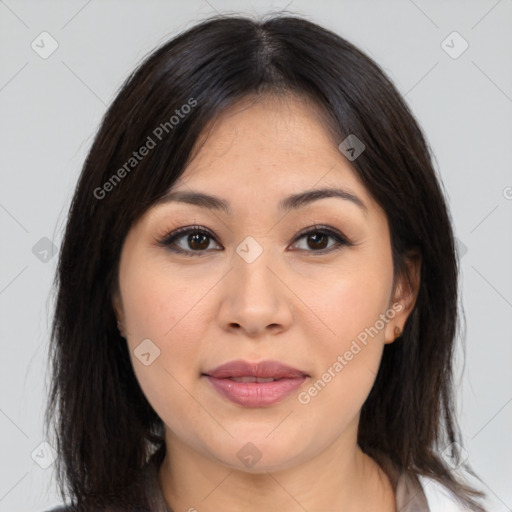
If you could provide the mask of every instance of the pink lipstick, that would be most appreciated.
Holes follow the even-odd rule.
[[[253,363],[240,360],[235,360],[222,365],[203,374],[220,394],[233,402],[246,407],[262,407],[274,404],[282,400],[302,385],[309,376],[307,373],[283,364],[277,361],[262,361],[258,363]]]

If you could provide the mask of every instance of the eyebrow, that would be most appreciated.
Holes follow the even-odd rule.
[[[356,205],[366,213],[368,209],[361,199],[352,193],[342,189],[341,188],[329,188],[315,189],[309,190],[288,196],[281,200],[278,205],[279,212],[286,212],[295,210],[310,204],[315,201],[326,198],[338,198],[349,201]],[[196,191],[171,191],[156,202],[160,204],[171,202],[180,202],[212,210],[224,211],[227,214],[231,214],[231,209],[229,203],[225,200],[215,196]]]

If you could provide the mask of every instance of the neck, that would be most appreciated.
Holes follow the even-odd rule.
[[[287,468],[250,473],[221,463],[217,460],[204,456],[176,438],[172,433],[166,432],[166,454],[159,471],[158,479],[167,503],[172,511],[191,511],[212,512],[220,510],[243,510],[247,512],[295,512],[299,510],[341,510],[345,512],[368,511],[395,512],[395,496],[389,478],[374,460],[362,452],[358,445],[341,439],[314,457]]]

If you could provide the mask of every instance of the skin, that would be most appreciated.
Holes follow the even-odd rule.
[[[232,215],[184,203],[170,202],[153,206],[128,232],[121,254],[118,289],[112,301],[127,341],[134,371],[146,397],[165,424],[167,453],[157,476],[167,502],[174,511],[196,510],[203,512],[223,510],[266,511],[395,511],[395,495],[386,473],[356,445],[360,410],[372,388],[385,344],[395,341],[395,326],[402,329],[414,303],[416,291],[400,275],[394,280],[389,230],[386,215],[365,188],[327,130],[316,107],[297,97],[245,100],[223,112],[205,136],[174,190],[195,190],[218,196],[229,202]],[[273,406],[251,409],[232,403],[218,394],[200,373],[234,359],[257,361],[273,358],[311,375],[299,390]],[[308,404],[299,403],[298,396],[316,382],[361,333],[394,306],[401,309]],[[366,211],[346,199],[323,198],[284,215],[277,210],[278,201],[291,194],[327,186],[342,187],[358,197],[366,207]],[[157,244],[170,230],[198,224],[214,234],[203,244],[188,243],[186,234],[174,243],[194,256],[179,255]],[[342,232],[354,246],[340,245],[330,237],[315,244],[308,235],[297,238],[298,232],[319,223]],[[142,340],[149,338],[161,352],[149,366],[143,365],[133,353]],[[248,235],[254,238],[264,251],[249,265],[235,250]],[[236,455],[248,442],[255,444],[262,458],[249,468]]]

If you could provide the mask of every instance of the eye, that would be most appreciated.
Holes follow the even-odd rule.
[[[183,254],[189,256],[195,256],[209,248],[211,242],[214,238],[210,231],[200,226],[191,226],[187,227],[181,228],[169,234],[162,240],[157,243],[162,246],[166,247],[173,252]]]
[[[188,226],[176,230],[165,236],[158,244],[175,253],[183,254],[187,256],[198,256],[211,250],[223,250],[218,244],[216,249],[210,249],[211,240],[216,240],[212,233],[208,230],[200,226]],[[294,244],[296,246],[298,240],[306,239],[306,246],[313,250],[304,249],[299,247],[300,250],[322,254],[341,248],[343,246],[350,246],[355,245],[350,242],[338,231],[328,227],[316,225],[299,234]],[[333,244],[327,245],[329,238],[334,240]]]
[[[313,252],[306,249],[301,248],[301,250],[323,254],[341,248],[341,246],[350,246],[354,245],[351,243],[339,232],[330,228],[322,226],[314,226],[312,229],[308,227],[308,231],[304,232],[298,236],[297,240],[305,239],[306,243],[306,247],[313,248]],[[326,245],[329,238],[333,239],[335,241],[331,246]]]

